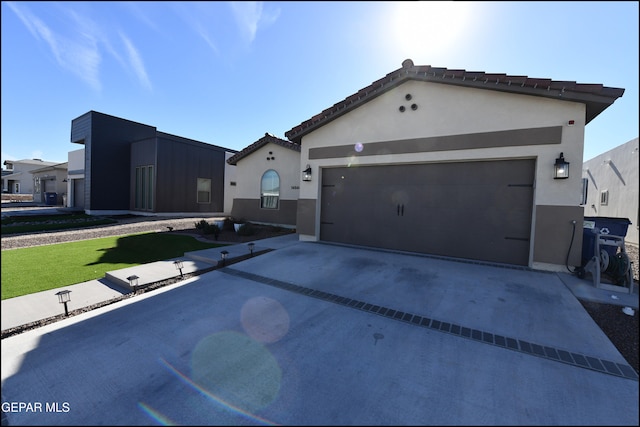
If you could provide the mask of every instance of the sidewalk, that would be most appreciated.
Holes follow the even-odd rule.
[[[68,286],[4,300],[1,301],[1,331],[59,315],[64,313],[64,306],[58,302],[57,292],[61,290],[69,290],[71,299],[67,306],[70,312],[121,297],[132,292],[128,276],[138,276],[138,287],[165,280],[180,277],[180,271],[176,268],[174,261],[180,259],[183,263],[182,273],[187,274],[219,266],[222,260],[221,251],[227,251],[227,264],[251,254],[248,245],[245,243],[185,253],[183,257],[150,263],[108,272],[102,278]],[[254,254],[285,247],[298,242],[298,234],[289,234],[255,241]]]

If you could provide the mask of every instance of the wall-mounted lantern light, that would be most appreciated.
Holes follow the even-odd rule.
[[[67,290],[63,290],[56,293],[57,294],[59,303],[63,303],[64,304],[65,312],[65,316],[68,316],[68,309],[67,304],[70,300],[70,292],[72,291]]]
[[[565,179],[569,177],[569,162],[566,162],[563,156],[563,154],[561,151],[560,157],[555,160],[554,169],[554,179]]]
[[[254,242],[250,242],[249,244],[248,242],[248,247],[250,251],[250,255],[252,258],[254,249],[255,244]]]
[[[182,270],[183,266],[183,262],[180,260],[175,260],[174,262],[175,268],[179,270],[181,278],[182,276],[183,278],[183,274]]]
[[[224,267],[226,264],[226,260],[229,252],[225,250],[223,250],[222,252],[221,250],[221,254],[222,266]]]
[[[311,181],[312,170],[309,164],[305,167],[307,168],[302,172],[303,176],[303,181]]]
[[[132,275],[126,278],[128,280],[133,291],[135,292],[139,282],[138,281],[139,277],[136,275]]]

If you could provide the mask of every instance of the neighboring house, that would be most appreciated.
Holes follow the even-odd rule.
[[[420,66],[408,59],[396,70],[285,133],[289,140],[301,146],[301,169],[310,169],[310,181],[301,181],[297,206],[297,230],[301,240],[331,242],[525,266],[542,270],[564,271],[567,255],[571,266],[581,265],[582,233],[577,233],[572,243],[572,224],[582,224],[580,167],[582,162],[585,126],[623,94],[625,90],[601,85]],[[554,179],[554,164],[563,158],[574,165],[567,179]]]
[[[234,180],[235,168],[226,167],[226,160],[238,151],[157,131],[155,127],[93,111],[89,111],[72,121],[71,142],[84,145],[84,167],[72,166],[71,171],[78,179],[73,180],[83,184],[83,209],[89,214],[117,214],[130,213],[152,215],[224,214],[231,205],[234,195],[225,191],[226,183]],[[68,193],[73,195],[72,207],[79,203],[74,186]]]
[[[65,205],[67,189],[67,170],[68,162],[51,165],[31,171],[34,181],[33,202],[43,203],[51,205]]]
[[[263,137],[226,160],[228,164],[237,166],[236,173],[237,181],[229,184],[236,187],[235,196],[231,213],[232,217],[249,221],[289,227],[295,227],[297,216],[297,204],[300,182],[300,146],[266,133]]]
[[[598,217],[627,218],[631,223],[628,227],[625,241],[637,245],[639,244],[639,237],[638,226],[640,222],[639,205],[639,139],[635,138],[595,157],[583,163],[582,175],[586,182],[586,189],[587,195],[583,214],[588,217]]]
[[[84,210],[85,205],[84,200],[85,181],[84,176],[85,149],[78,149],[68,153],[68,166],[67,189],[66,188],[67,197],[65,206],[79,210]]]
[[[2,179],[2,192],[5,193],[33,195],[35,191],[35,183],[31,171],[47,166],[52,166],[58,164],[57,162],[50,162],[39,159],[25,159],[21,160],[5,160],[4,164],[7,174],[3,172]]]

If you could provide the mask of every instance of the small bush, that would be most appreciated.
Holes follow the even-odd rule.
[[[214,234],[215,239],[217,240],[221,230],[218,226],[219,225],[209,223],[205,220],[203,219],[195,223],[195,228],[199,230],[204,234]]]

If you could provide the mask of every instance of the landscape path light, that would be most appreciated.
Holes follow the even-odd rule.
[[[175,260],[174,262],[175,268],[179,270],[181,278],[182,276],[183,278],[183,274],[182,270],[183,266],[183,262],[180,260]]]
[[[225,250],[224,250],[222,251],[221,252],[222,265],[223,267],[227,264],[226,263],[227,256],[229,252]]]
[[[138,281],[139,277],[136,275],[132,275],[126,278],[129,280],[130,286],[133,290],[135,292],[139,282]]]
[[[250,251],[250,256],[253,257],[253,253],[255,244],[254,242],[250,242],[249,244],[248,242],[248,246]]]
[[[70,292],[72,291],[67,290],[63,290],[56,293],[57,294],[59,303],[63,303],[64,304],[65,312],[65,316],[68,316],[68,308],[67,304],[70,300]]]

